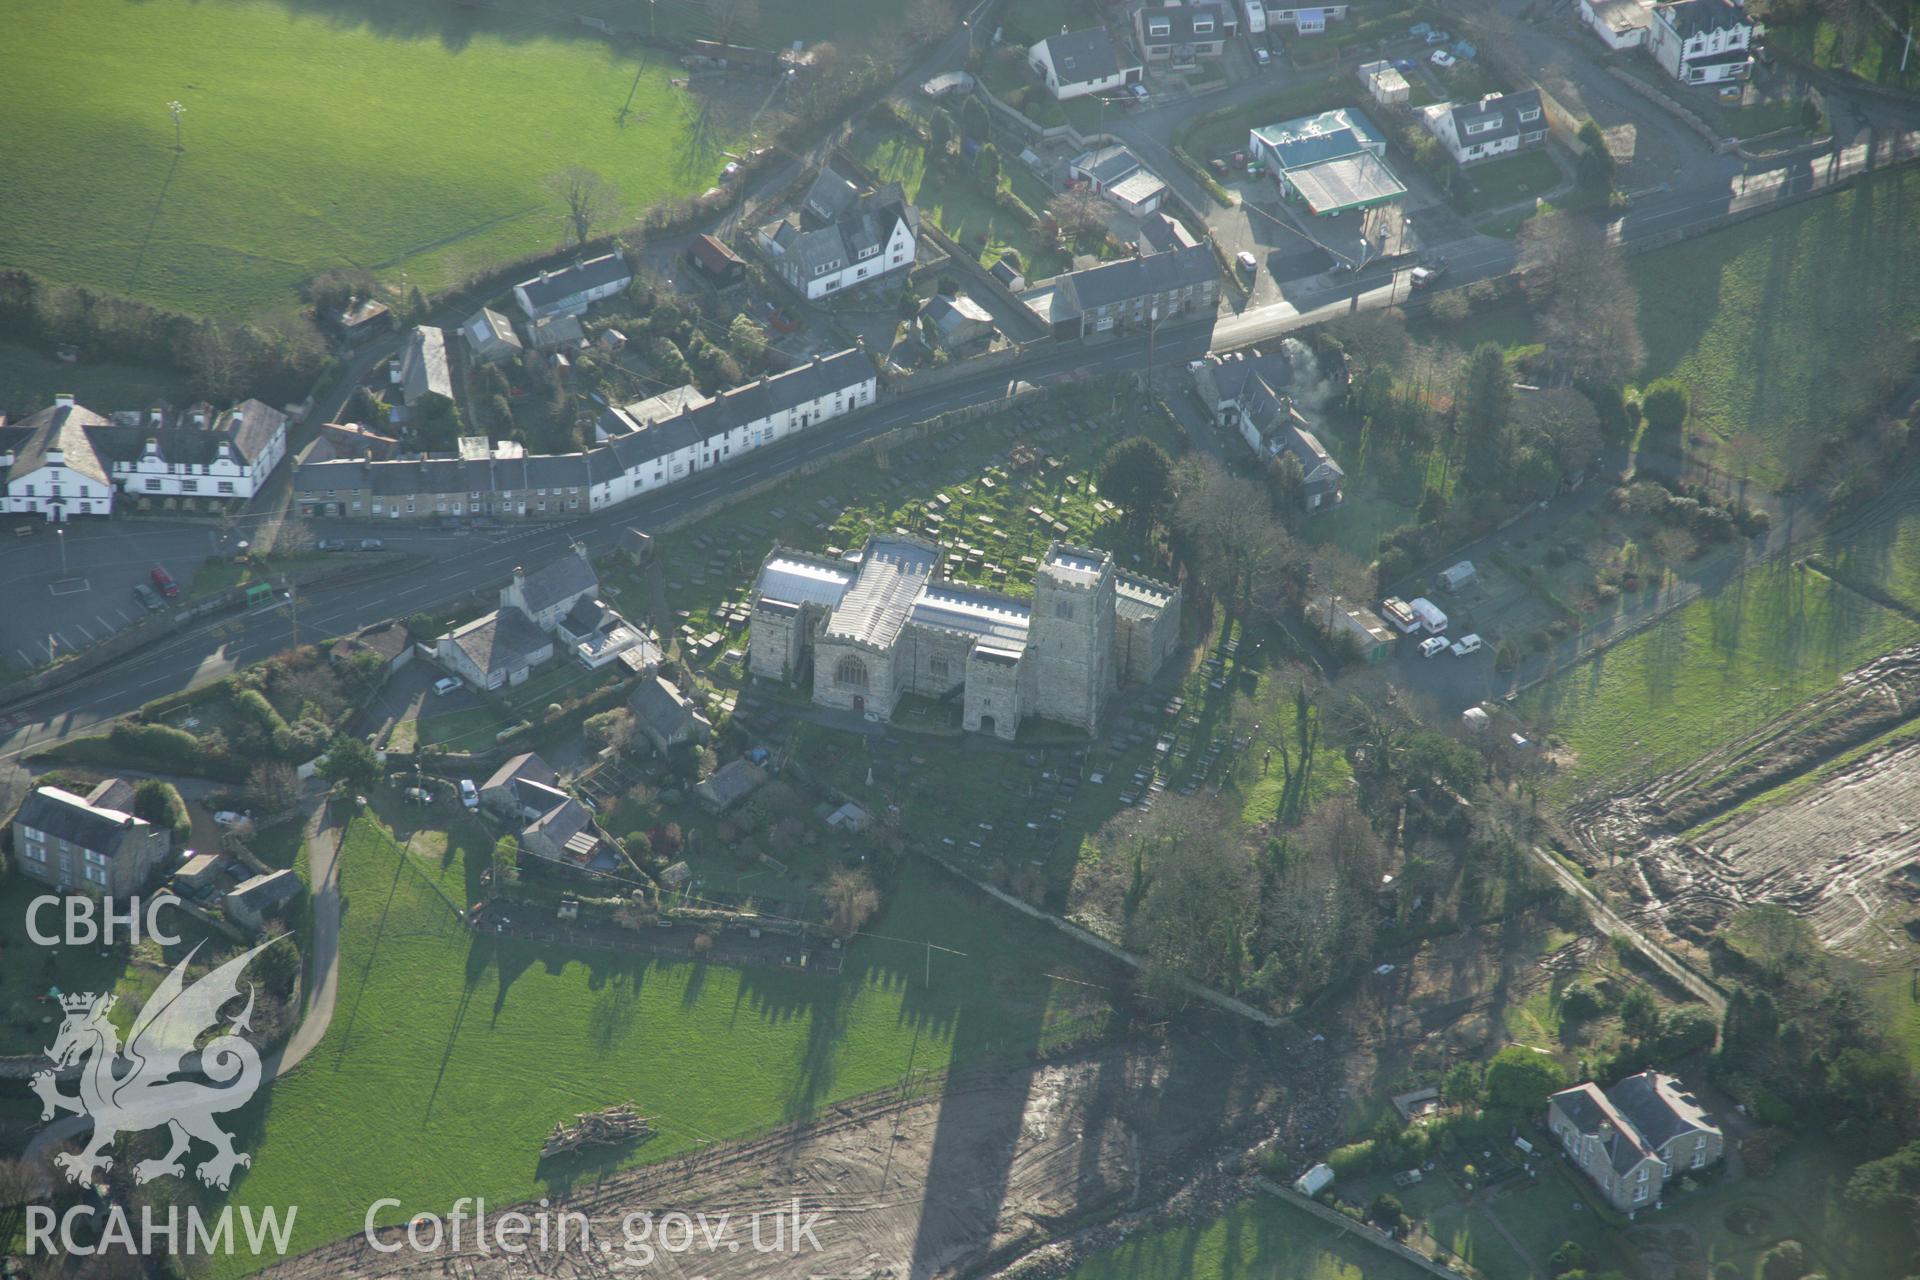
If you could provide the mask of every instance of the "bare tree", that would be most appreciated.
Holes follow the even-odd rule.
[[[830,911],[829,929],[841,938],[849,938],[875,914],[880,904],[879,892],[866,872],[855,868],[840,868],[832,874],[823,894]]]
[[[1100,233],[1106,229],[1106,221],[1100,197],[1085,189],[1078,189],[1060,193],[1049,202],[1047,211],[1065,236],[1073,238]]]
[[[1173,525],[1187,538],[1214,590],[1231,609],[1241,608],[1257,595],[1265,595],[1275,569],[1289,561],[1293,541],[1271,512],[1264,488],[1254,481],[1227,472],[1216,460],[1195,454],[1176,465]]]
[[[253,765],[249,772],[249,791],[255,804],[268,813],[278,812],[291,806],[299,798],[300,782],[294,766],[278,761],[262,761]]]
[[[594,170],[581,166],[572,166],[548,179],[549,189],[564,206],[564,217],[575,243],[585,243],[596,230],[619,217],[623,203],[617,186]]]
[[[1554,212],[1529,220],[1520,232],[1520,266],[1523,286],[1540,308],[1549,354],[1570,377],[1616,386],[1636,371],[1645,354],[1638,328],[1638,294],[1626,272],[1620,247],[1609,240],[1604,228],[1565,212]]]
[[[1148,961],[1145,983],[1149,997],[1169,1002],[1178,988],[1170,979],[1179,976],[1229,990],[1237,989],[1245,971],[1248,938],[1254,928],[1260,899],[1258,876],[1244,847],[1223,828],[1214,806],[1194,806],[1186,815],[1187,822],[1207,831],[1201,838],[1187,837],[1160,843],[1148,861],[1152,876],[1140,910],[1130,924],[1129,941]]]

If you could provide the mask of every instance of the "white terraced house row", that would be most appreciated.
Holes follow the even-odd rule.
[[[850,348],[708,398],[689,399],[676,414],[658,421],[632,407],[608,409],[597,427],[606,442],[582,453],[534,456],[500,444],[483,453],[402,457],[381,461],[345,459],[298,463],[293,484],[301,515],[400,519],[439,516],[571,516],[599,510],[661,488],[874,403],[877,392],[876,368],[863,351]]]

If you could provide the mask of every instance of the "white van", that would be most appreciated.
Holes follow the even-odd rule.
[[[1475,633],[1471,633],[1457,640],[1451,647],[1452,656],[1462,657],[1479,651],[1483,646],[1481,638]]]

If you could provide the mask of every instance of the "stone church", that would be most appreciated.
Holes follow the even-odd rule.
[[[933,544],[904,536],[872,537],[859,552],[837,560],[776,546],[762,564],[753,596],[748,670],[756,676],[795,683],[810,680],[815,704],[858,712],[870,720],[889,720],[903,694],[959,700],[964,728],[1012,740],[1023,719],[1032,715],[1098,733],[1107,701],[1118,686],[1149,682],[1178,644],[1181,602],[1179,588],[1118,569],[1109,553],[1056,542],[1050,545],[1036,572],[1032,602],[940,578],[941,550]]]

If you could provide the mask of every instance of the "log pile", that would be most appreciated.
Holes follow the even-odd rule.
[[[548,1157],[579,1150],[586,1147],[609,1146],[638,1141],[650,1136],[653,1130],[649,1121],[637,1113],[634,1104],[629,1103],[594,1112],[578,1114],[573,1125],[557,1124],[543,1146],[542,1155]]]

